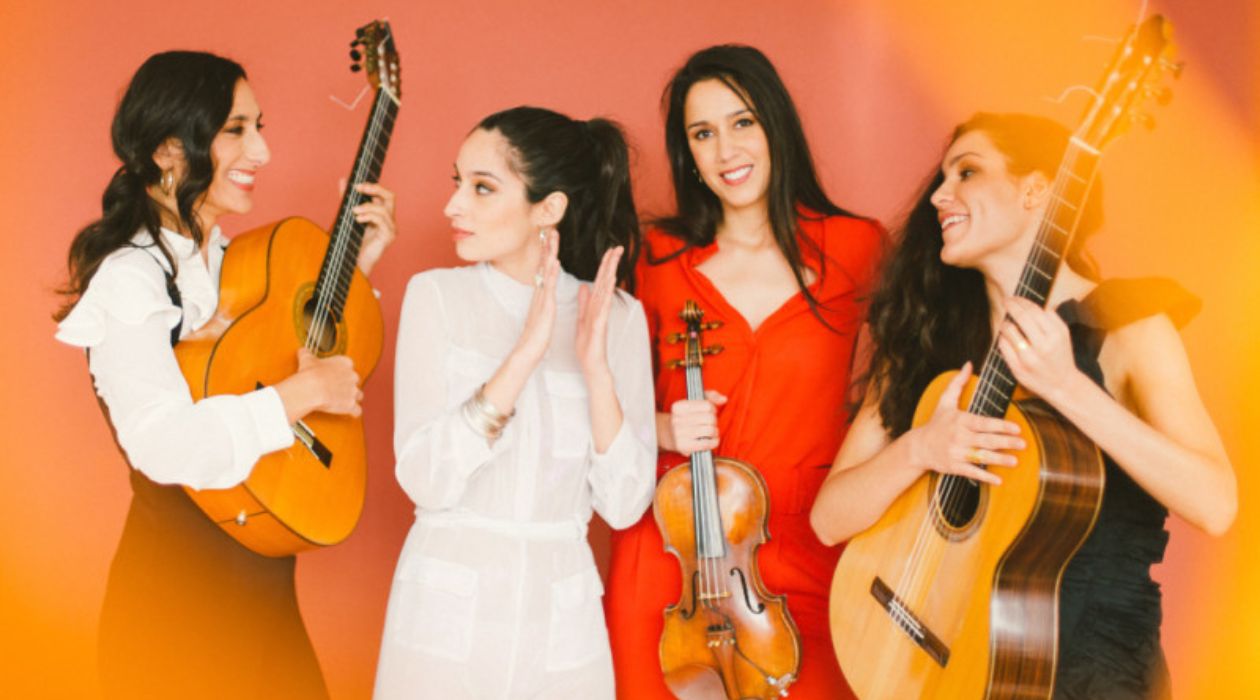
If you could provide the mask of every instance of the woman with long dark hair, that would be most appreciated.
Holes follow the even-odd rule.
[[[1105,457],[1105,490],[1096,525],[1063,573],[1060,597],[1056,698],[1166,698],[1169,691],[1160,640],[1161,598],[1148,569],[1162,558],[1168,536],[1163,526],[1170,510],[1208,533],[1223,534],[1235,517],[1237,501],[1234,473],[1216,430],[1198,394],[1177,329],[1195,314],[1199,302],[1169,280],[1102,280],[1083,246],[1102,221],[1096,184],[1045,309],[1013,295],[1053,192],[1050,186],[1067,146],[1070,133],[1053,121],[1027,115],[979,114],[956,129],[940,166],[912,210],[871,305],[868,321],[874,348],[864,400],[812,512],[812,521],[823,542],[844,541],[873,524],[900,494],[927,471],[961,475],[1001,488],[1002,468],[1016,461],[1007,451],[1022,448],[1026,438],[1014,423],[958,410],[961,389],[997,337],[999,350],[1020,385],[1042,398],[1098,445]],[[960,367],[964,368],[941,397],[929,422],[910,427],[917,400],[936,374]]]
[[[840,549],[820,545],[808,527],[807,513],[847,425],[848,362],[883,242],[878,223],[849,214],[832,203],[820,187],[799,117],[781,78],[764,55],[752,47],[724,45],[698,51],[675,74],[664,93],[666,143],[676,200],[676,215],[661,221],[648,233],[637,289],[647,315],[655,365],[659,475],[700,449],[743,460],[760,470],[768,488],[770,541],[759,550],[760,573],[771,593],[784,594],[802,639],[800,678],[789,689],[794,698],[843,698],[847,690],[833,655],[827,623],[827,583]],[[607,605],[620,698],[671,698],[658,657],[665,607],[680,600],[680,564],[666,552],[654,520],[647,516],[632,528],[614,535]],[[683,373],[668,364],[682,356],[682,346],[668,340],[686,328],[679,314],[688,299],[697,301],[707,320],[724,323],[705,335],[706,344],[722,345],[723,352],[705,359],[706,400],[687,400]]]
[[[389,603],[376,685],[376,698],[613,697],[613,676],[601,602],[602,586],[585,533],[593,510],[614,528],[636,522],[651,501],[655,436],[646,326],[641,305],[617,286],[630,286],[640,233],[631,193],[627,146],[618,127],[605,119],[578,121],[549,110],[520,106],[487,117],[465,138],[455,162],[455,191],[447,205],[457,256],[475,265],[426,271],[411,278],[402,306],[395,376],[396,477],[416,506],[416,520],[399,559]]]
[[[349,359],[299,354],[299,371],[274,386],[239,396],[215,396],[194,403],[171,347],[212,319],[218,300],[218,277],[227,243],[218,226],[220,217],[251,210],[256,177],[271,155],[260,132],[262,114],[242,68],[235,62],[207,53],[176,51],[151,56],[135,73],[111,125],[114,151],[121,163],[103,194],[102,216],[79,232],[70,247],[66,305],[57,313],[59,341],[88,350],[88,368],[116,439],[132,468],[133,500],[109,577],[99,632],[99,664],[105,696],[122,698],[325,697],[328,693],[295,601],[294,557],[268,558],[245,549],[199,511],[181,488],[228,488],[246,479],[259,456],[291,445],[293,422],[314,411],[357,415],[361,394]],[[394,235],[393,194],[378,185],[362,185],[372,201],[361,205],[356,216],[369,227],[358,266],[367,273]]]

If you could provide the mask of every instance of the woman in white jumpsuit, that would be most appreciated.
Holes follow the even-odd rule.
[[[456,191],[447,206],[459,257],[476,265],[423,272],[410,281],[402,307],[395,373],[396,478],[416,505],[416,520],[401,553],[390,597],[376,684],[376,698],[613,698],[614,684],[601,598],[603,590],[585,534],[593,509],[615,529],[634,524],[650,503],[654,485],[655,453],[653,388],[645,318],[640,304],[617,285],[631,286],[639,233],[631,196],[626,144],[617,126],[604,120],[576,121],[547,110],[521,107],[489,116],[466,138],[455,163]]]

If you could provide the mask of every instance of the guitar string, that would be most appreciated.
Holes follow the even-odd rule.
[[[1060,202],[1067,202],[1060,196],[1067,181],[1061,174],[1056,177],[1052,192],[1054,196],[1043,219],[1029,262],[1023,270],[1019,284],[1019,289],[1029,290],[1036,273],[1033,268],[1040,268],[1053,249],[1043,244],[1053,227],[1052,223],[1058,214]],[[985,410],[985,403],[994,408],[999,407],[1001,402],[993,400],[994,377],[1003,375],[1006,366],[997,349],[996,335],[990,349],[991,362],[986,361],[969,411],[975,413],[977,409]],[[964,476],[945,475],[946,483],[940,498],[944,501],[943,513],[951,521],[957,521],[962,513],[964,499],[958,496],[959,489],[965,488]],[[1070,145],[1059,170],[1067,169],[1070,173],[1076,166],[1077,150]],[[912,576],[909,588],[917,596],[922,576]],[[924,576],[928,573],[926,566],[918,566]],[[972,482],[976,488],[983,488],[983,484]],[[1055,254],[1056,264],[1062,256]],[[937,550],[944,544],[937,543]]]
[[[352,175],[352,180],[348,187],[344,210],[344,215],[336,232],[334,248],[329,258],[325,272],[332,280],[325,278],[321,287],[317,310],[320,314],[317,333],[311,335],[317,339],[321,338],[332,316],[330,302],[338,284],[340,275],[332,272],[344,266],[344,259],[354,225],[350,210],[360,202],[360,195],[353,187],[364,180],[370,167],[368,159],[360,158]],[[383,106],[383,90],[378,90],[365,139],[361,155],[373,153],[377,149],[381,130]]]
[[[344,265],[344,254],[352,237],[349,232],[353,229],[353,218],[349,211],[358,204],[359,194],[354,188],[366,175],[369,168],[368,159],[360,158],[356,164],[351,181],[348,185],[343,217],[334,234],[334,247],[327,259],[326,272],[330,277]],[[330,304],[336,282],[329,284],[330,280],[326,276],[319,285],[313,322],[305,344],[308,349],[316,351],[332,316]],[[383,113],[388,111],[382,98],[387,94],[378,88],[361,155],[376,152],[382,131]]]
[[[1043,257],[1050,249],[1041,244],[1051,229],[1051,223],[1057,215],[1061,199],[1058,195],[1067,181],[1062,172],[1065,168],[1070,172],[1075,166],[1077,151],[1070,144],[1060,167],[1060,174],[1056,177],[1052,191],[1056,196],[1052,198],[1042,221],[1029,261],[1022,271],[1018,289],[1026,288],[1032,281],[1035,267],[1039,267]],[[1000,376],[1006,366],[998,350],[998,336],[995,335],[989,351],[989,360],[984,363],[968,413],[990,413],[985,407],[1001,408],[1000,395],[993,397],[994,376]],[[967,487],[968,480],[976,489],[983,489],[983,484],[955,475],[944,475],[945,483],[940,498],[943,502],[942,513],[951,522],[959,521],[965,502],[959,492]],[[921,576],[912,578],[910,589],[917,594],[919,585]],[[921,567],[923,575],[928,567]],[[944,546],[938,542],[937,548]],[[934,538],[928,542],[935,542]]]
[[[925,560],[929,549],[939,551],[944,543],[931,536],[938,506],[949,520],[956,521],[963,508],[963,499],[958,496],[963,477],[947,474],[941,477],[944,481],[943,486],[939,481],[930,498],[927,517],[923,520],[895,591],[904,606],[916,606],[920,587],[931,569]],[[1063,174],[1065,168],[1070,172],[1075,166],[1079,150],[1070,142],[1052,187],[1052,196],[1041,224],[1029,262],[1022,271],[1019,288],[1030,285],[1035,274],[1034,267],[1040,269],[1043,259],[1052,250],[1041,244],[1051,230],[1051,223],[1058,213],[1060,202],[1067,203],[1060,195],[1067,181]],[[988,354],[996,361],[985,362],[968,412],[975,413],[975,409],[986,403],[997,406],[990,395],[995,376],[1001,376],[1005,368],[997,349],[996,334]],[[1063,245],[1065,251],[1070,241],[1070,235]],[[983,488],[982,484],[974,482],[977,488]],[[1075,221],[1068,231],[1074,231]],[[907,621],[900,620],[904,626]]]

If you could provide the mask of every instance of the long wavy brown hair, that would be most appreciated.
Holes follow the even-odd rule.
[[[909,430],[918,399],[931,380],[941,373],[971,361],[978,369],[992,343],[991,312],[982,272],[950,266],[941,262],[942,232],[930,195],[944,182],[939,168],[928,177],[909,214],[894,235],[896,248],[887,260],[867,314],[873,347],[868,371],[856,380],[855,395],[859,401],[869,387],[879,388],[879,411],[884,427],[895,437]],[[982,131],[1005,157],[1008,170],[1015,177],[1038,171],[1053,180],[1065,151],[1071,132],[1053,120],[1022,114],[979,113],[953,130],[949,145],[968,132]],[[1086,240],[1102,225],[1101,182],[1095,179],[1065,261],[1085,278],[1098,279],[1098,267],[1083,246]]]
[[[176,214],[199,248],[205,236],[194,215],[196,207],[213,180],[214,166],[210,152],[211,144],[229,116],[238,82],[246,78],[242,66],[230,60],[204,52],[177,51],[154,54],[135,73],[116,111],[111,128],[113,151],[121,162],[102,195],[102,216],[78,232],[68,252],[68,282],[58,291],[67,299],[53,317],[60,321],[71,311],[106,257],[126,245],[142,230],[149,232],[154,245],[175,273],[177,262],[159,234],[161,206],[149,196],[147,188],[159,182],[162,173],[152,158],[157,148],[172,137],[180,141],[187,167],[185,176],[175,184]]]

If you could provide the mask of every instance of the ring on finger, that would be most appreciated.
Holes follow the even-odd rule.
[[[966,461],[978,465],[986,463],[982,452],[979,448],[970,448],[966,455]]]
[[[1016,342],[1016,346],[1019,351],[1024,351],[1028,349],[1030,345],[1026,341],[1022,339],[1018,339]]]

